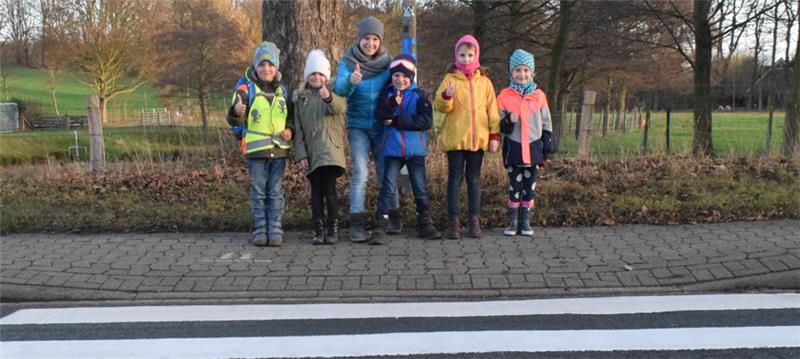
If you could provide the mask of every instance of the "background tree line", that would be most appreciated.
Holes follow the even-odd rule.
[[[712,154],[712,111],[719,108],[787,110],[787,119],[784,128],[784,154],[794,155],[798,142],[797,44],[798,2],[793,0],[650,0],[626,1],[543,0],[516,1],[434,0],[417,2],[417,42],[420,86],[431,91],[453,63],[453,42],[464,33],[473,33],[481,43],[481,62],[499,89],[508,82],[507,55],[520,46],[536,54],[537,83],[547,92],[557,134],[563,123],[561,114],[579,99],[582,88],[599,91],[599,107],[623,113],[626,107],[690,109],[695,113],[693,151],[697,155]],[[5,89],[8,65],[47,68],[51,81],[45,85],[52,93],[54,108],[59,77],[76,75],[105,102],[148,81],[156,86],[163,102],[170,103],[193,97],[199,106],[203,125],[207,127],[210,95],[225,96],[249,63],[252,47],[263,38],[275,42],[284,50],[281,68],[288,84],[299,87],[305,53],[313,47],[324,48],[334,63],[354,40],[357,19],[372,14],[386,23],[385,46],[396,56],[400,49],[401,0],[181,0],[163,1],[129,0],[0,0],[1,63],[0,76]]]

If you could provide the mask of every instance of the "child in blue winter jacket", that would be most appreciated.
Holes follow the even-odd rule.
[[[412,56],[404,54],[397,57],[390,65],[390,80],[388,86],[379,94],[375,118],[384,125],[381,149],[384,159],[384,170],[377,208],[375,228],[370,239],[370,244],[383,244],[385,237],[385,226],[390,217],[399,217],[398,209],[393,209],[393,203],[397,203],[397,180],[401,167],[407,166],[416,204],[418,235],[425,239],[436,239],[442,237],[430,218],[425,163],[428,145],[427,132],[432,126],[432,107],[427,94],[417,87],[415,80],[416,62]]]

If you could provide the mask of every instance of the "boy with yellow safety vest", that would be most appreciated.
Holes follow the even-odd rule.
[[[241,138],[241,147],[251,179],[251,197],[254,228],[252,243],[257,246],[281,246],[283,242],[282,220],[285,203],[284,193],[282,185],[288,153],[291,147],[294,126],[293,107],[291,101],[287,101],[289,94],[287,88],[281,84],[281,74],[278,70],[280,62],[280,51],[273,42],[263,42],[256,47],[254,53],[253,66],[248,68],[237,84],[227,116],[228,123],[234,127],[234,135],[238,133]]]

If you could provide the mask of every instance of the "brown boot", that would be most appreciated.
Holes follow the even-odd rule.
[[[469,217],[468,226],[468,236],[472,238],[481,238],[482,236],[482,231],[480,225],[480,217],[478,216],[471,216]]]
[[[442,236],[447,239],[461,239],[461,231],[460,222],[458,218],[454,218],[449,220]]]

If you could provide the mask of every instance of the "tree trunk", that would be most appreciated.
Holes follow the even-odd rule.
[[[775,91],[773,78],[774,78],[776,66],[776,48],[778,36],[778,32],[777,31],[779,23],[778,16],[778,8],[775,6],[773,19],[775,21],[773,29],[772,40],[771,66],[768,81],[768,96],[767,103],[769,113],[768,118],[766,141],[765,147],[766,155],[770,153],[772,146],[773,121],[775,106]]]
[[[100,114],[100,118],[103,124],[108,124],[107,113],[107,102],[106,98],[102,97],[98,97],[99,103]]]
[[[709,22],[711,0],[694,0],[695,46],[696,50],[694,68],[694,131],[692,151],[695,156],[713,156],[712,127],[711,75],[712,40],[710,20]]]
[[[302,0],[296,1],[274,0],[262,0],[262,40],[274,42],[280,50],[280,71],[283,76],[283,83],[291,89],[298,89],[306,81],[302,77],[304,70],[307,52],[316,48],[323,49],[332,63],[332,71],[335,71],[335,61],[339,60],[344,53],[343,45],[348,43],[355,36],[343,34],[344,25],[343,20],[345,5],[343,0]]]
[[[800,145],[800,131],[797,130],[800,128],[800,36],[798,36],[795,56],[793,66],[794,67],[791,88],[791,95],[787,105],[785,121],[783,133],[783,152],[786,157],[792,159],[797,155]]]
[[[576,0],[560,0],[560,5],[559,28],[555,42],[552,51],[547,95],[550,108],[560,109],[564,108],[561,102],[564,98],[560,88],[561,64],[563,63],[566,43],[571,19],[571,8],[574,4]],[[561,130],[563,119],[563,111],[554,111],[555,116],[551,116],[554,128],[560,129],[555,133],[554,150],[558,150],[560,141]]]
[[[49,84],[48,82],[54,112],[56,116],[59,116],[59,111],[57,102],[56,91],[56,85],[55,70],[51,68],[47,70],[49,78],[48,77]]]

